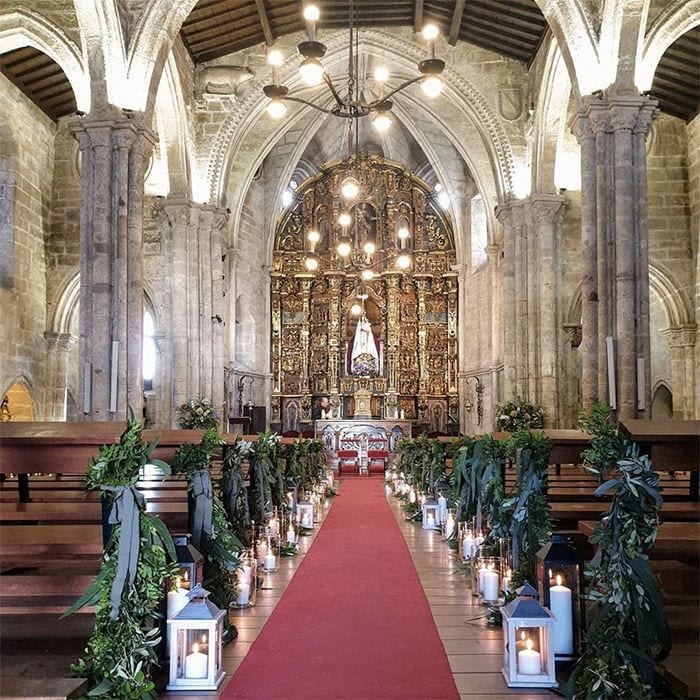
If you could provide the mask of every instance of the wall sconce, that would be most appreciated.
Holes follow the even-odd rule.
[[[471,379],[475,381],[476,404],[477,420],[478,427],[482,424],[483,414],[483,394],[484,388],[483,384],[478,376],[474,375],[474,376],[467,377],[467,383],[468,385]],[[469,397],[466,398],[465,408],[467,412],[471,412],[474,406]]]
[[[246,381],[248,381],[248,387],[252,386],[256,378],[248,375],[241,375],[237,383],[238,397],[238,417],[243,416],[243,399],[245,384]]]

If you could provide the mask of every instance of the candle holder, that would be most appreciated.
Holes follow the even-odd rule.
[[[241,609],[254,606],[256,602],[257,590],[257,563],[254,550],[251,547],[239,560],[239,566],[235,569],[234,576],[236,587],[236,597],[231,605],[232,608]]]
[[[306,500],[300,500],[297,504],[297,521],[300,526],[305,529],[314,529],[314,509],[313,505],[309,500],[305,499]]]
[[[188,590],[193,586],[203,581],[203,555],[190,543],[190,534],[177,534],[172,536],[177,558],[178,572],[176,576],[180,578],[181,587]]]
[[[502,570],[500,557],[483,557],[477,561],[478,575],[478,581],[479,603],[491,606],[502,604],[504,600],[502,593],[501,582]]]
[[[516,591],[516,598],[501,609],[503,630],[503,663],[502,672],[508,687],[557,687],[553,649],[551,645],[551,633],[554,620],[553,614],[537,601],[538,592],[527,582]]]
[[[449,540],[456,535],[457,529],[456,512],[454,509],[450,509],[447,514],[445,521],[442,527],[443,536],[445,540]]]
[[[582,606],[583,576],[583,561],[576,550],[567,543],[565,534],[553,534],[550,542],[544,545],[536,554],[536,571],[538,590],[542,603],[552,611],[556,618],[553,631],[553,646],[556,660],[572,659],[580,654],[581,648],[584,615]]]
[[[225,674],[222,670],[222,655],[223,621],[225,613],[208,600],[209,592],[197,584],[189,592],[189,602],[171,619],[169,684],[167,690],[217,690]]]
[[[438,503],[433,498],[428,498],[423,501],[422,510],[422,528],[428,530],[440,530],[439,509]]]
[[[270,573],[277,570],[277,556],[275,550],[273,546],[270,538],[268,536],[266,551],[264,559],[263,558],[262,568],[266,573]]]

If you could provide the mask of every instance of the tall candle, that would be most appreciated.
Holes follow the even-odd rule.
[[[241,606],[249,604],[250,596],[250,584],[246,583],[239,582],[237,590],[236,604]]]
[[[439,517],[441,523],[446,521],[447,516],[447,499],[441,494],[438,499]]]
[[[436,525],[436,521],[434,516],[431,512],[427,516],[426,526],[433,527]]]
[[[288,544],[294,544],[296,541],[296,534],[294,529],[291,525],[288,527],[286,539]]]
[[[450,539],[454,532],[455,526],[455,522],[451,513],[447,519],[445,526],[445,539]]]
[[[171,619],[190,601],[186,590],[180,587],[178,578],[176,589],[168,592],[167,597],[167,619]]]
[[[192,679],[197,679],[206,678],[207,676],[208,655],[204,654],[199,651],[199,646],[196,642],[192,648],[192,653],[187,656],[185,660],[185,678]]]
[[[503,578],[502,586],[503,590],[506,594],[510,591],[511,577],[512,574],[511,569],[508,569],[506,574]]]
[[[486,566],[482,565],[478,572],[478,593],[483,593],[483,581],[484,575],[486,571]]]
[[[472,554],[472,550],[474,543],[474,539],[471,535],[471,533],[467,533],[464,537],[463,544],[463,557],[466,559],[471,559]]]
[[[258,555],[258,562],[260,565],[264,565],[265,559],[266,554],[267,555],[267,542],[259,542],[257,551]]]
[[[571,589],[563,585],[561,576],[557,574],[556,579],[557,585],[550,588],[550,608],[556,619],[552,629],[552,639],[553,649],[555,654],[573,654],[573,622],[572,593]]]
[[[269,553],[265,556],[264,565],[264,569],[268,571],[273,571],[276,567],[276,557],[274,553]]]
[[[518,652],[517,659],[517,670],[519,674],[534,675],[538,675],[542,673],[542,669],[540,653],[532,649],[532,639],[526,639],[526,648]]]
[[[484,600],[491,602],[498,600],[499,594],[499,578],[498,573],[491,568],[483,570],[482,591]]]

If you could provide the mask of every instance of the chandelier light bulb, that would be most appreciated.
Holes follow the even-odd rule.
[[[359,194],[360,190],[360,186],[358,181],[353,177],[347,177],[341,185],[341,192],[342,196],[346,199],[355,199]]]
[[[338,218],[338,222],[341,226],[346,227],[350,225],[352,221],[351,217],[350,216],[347,212],[344,212],[340,214]]]
[[[409,268],[411,264],[411,256],[407,253],[400,253],[396,259],[396,263],[397,267],[404,270]]]
[[[282,65],[284,61],[284,57],[280,51],[276,49],[274,49],[268,52],[267,58],[268,64],[272,66],[278,67]]]
[[[368,255],[370,255],[370,256],[374,254],[376,250],[376,246],[374,242],[370,241],[366,241],[363,247],[364,252]]]
[[[313,244],[317,244],[320,240],[320,236],[319,232],[315,230],[312,230],[308,232],[307,237],[308,241]]]
[[[305,262],[305,266],[308,271],[313,272],[317,270],[319,266],[319,261],[317,256],[312,253],[308,253]]]
[[[398,238],[402,240],[407,240],[410,236],[410,232],[408,228],[404,226],[403,226],[398,229]]]
[[[338,242],[337,249],[338,254],[342,257],[346,257],[350,255],[352,248],[349,239],[345,238],[341,238]]]
[[[434,41],[439,35],[439,30],[437,26],[432,23],[428,23],[423,27],[422,34],[423,38],[427,41]]]
[[[435,76],[427,76],[421,83],[421,88],[428,98],[436,98],[441,92],[444,86],[442,80]]]
[[[374,279],[375,274],[373,270],[369,269],[364,269],[361,274],[361,277],[363,281],[368,282]]]
[[[362,306],[356,303],[351,306],[350,311],[352,315],[359,316],[362,312]]]
[[[287,112],[287,108],[285,104],[280,100],[275,99],[270,101],[267,106],[266,110],[269,116],[274,119],[280,119],[284,117]]]
[[[390,74],[388,69],[384,66],[378,66],[375,71],[374,76],[376,81],[382,83],[388,81]]]
[[[320,61],[314,58],[306,58],[300,65],[299,69],[305,83],[310,86],[315,86],[320,84],[323,79],[324,69]]]
[[[309,4],[304,7],[303,11],[303,15],[304,19],[308,22],[317,22],[320,17],[320,12],[318,6],[311,4]]]
[[[378,113],[372,120],[372,124],[373,126],[379,134],[384,134],[388,131],[392,124],[392,121],[386,113]]]

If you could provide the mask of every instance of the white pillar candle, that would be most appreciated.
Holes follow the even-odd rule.
[[[540,653],[532,649],[532,640],[528,639],[526,641],[526,648],[518,652],[517,659],[517,670],[519,674],[534,675],[538,675],[542,673],[542,669]]]
[[[483,585],[484,575],[486,571],[486,568],[487,567],[483,566],[479,569],[478,574],[478,593],[483,593]]]
[[[276,537],[279,533],[279,521],[275,518],[274,518],[270,521],[269,526],[269,530],[270,534],[272,537]]]
[[[472,555],[472,549],[474,540],[470,534],[466,534],[463,540],[463,557],[466,559],[470,559]]]
[[[197,679],[206,678],[207,676],[208,655],[199,652],[199,645],[195,643],[192,648],[192,653],[187,656],[185,660],[185,678],[192,679]]]
[[[239,582],[237,590],[236,604],[241,606],[249,604],[250,596],[250,584],[246,583]]]
[[[486,569],[483,571],[482,586],[482,590],[483,596],[486,601],[497,601],[499,596],[499,577],[497,572],[491,569]]]
[[[257,549],[258,557],[258,561],[259,565],[264,565],[265,561],[265,558],[267,554],[267,546],[266,542],[260,542],[258,545],[258,551]]]
[[[432,527],[436,526],[436,521],[434,516],[432,513],[428,513],[430,514],[427,514],[427,523],[426,521],[427,526]]]
[[[512,572],[509,568],[506,574],[503,578],[502,587],[506,594],[510,591],[511,577]]]
[[[445,539],[449,539],[453,536],[455,526],[455,522],[451,514],[450,514],[447,519],[445,526]]]
[[[264,565],[264,569],[268,571],[274,570],[276,567],[276,557],[274,553],[270,553],[265,556]]]
[[[557,585],[550,588],[550,609],[556,618],[552,630],[552,641],[553,649],[555,654],[573,654],[573,623],[572,590],[562,584],[562,577],[558,574],[556,578]]]
[[[301,523],[304,528],[310,529],[312,526],[312,518],[310,512],[307,510],[305,510],[302,515]]]
[[[296,535],[293,527],[290,525],[287,531],[287,537],[286,535],[287,543],[290,544],[294,544],[296,541]]]
[[[171,619],[190,601],[186,590],[179,587],[174,590],[168,592],[167,597],[167,619]]]
[[[447,517],[447,499],[441,494],[438,499],[438,506],[439,512],[440,522],[444,522]]]

